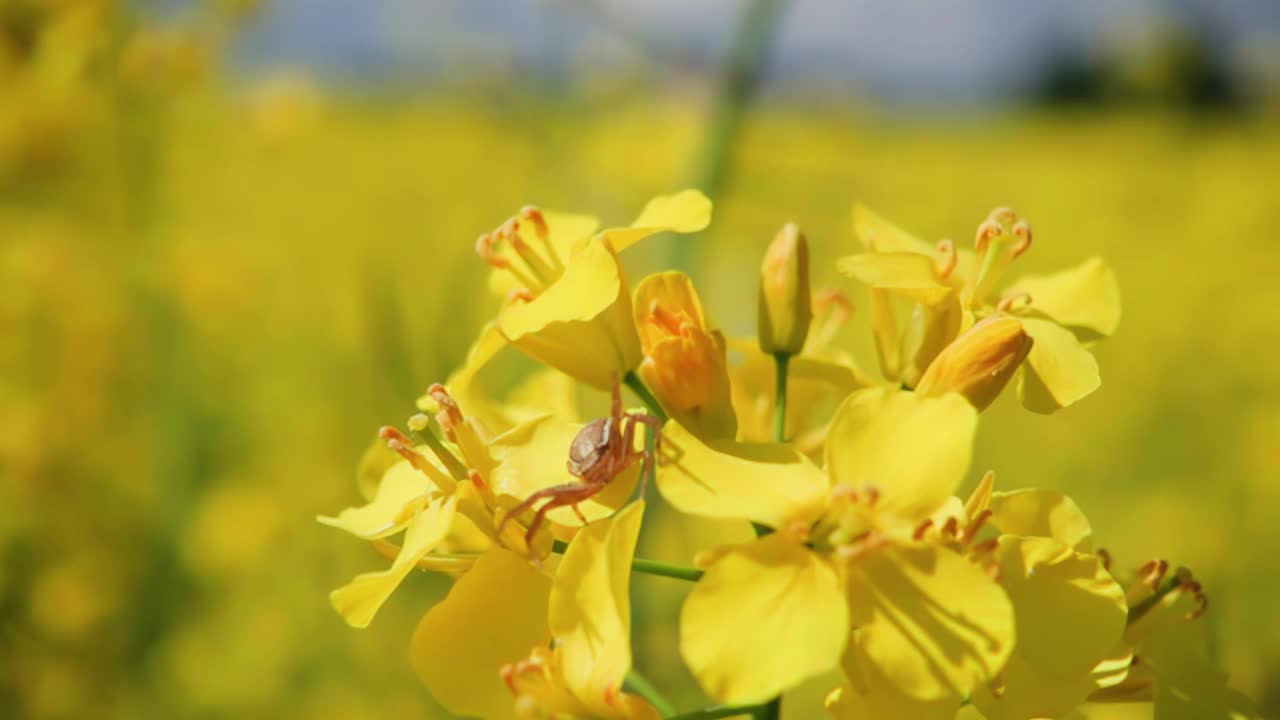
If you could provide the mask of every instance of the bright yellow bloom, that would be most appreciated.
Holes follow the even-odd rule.
[[[594,522],[578,533],[567,549],[552,581],[547,622],[552,640],[551,648],[541,641],[528,658],[504,667],[501,675],[516,698],[515,706],[521,717],[542,717],[594,719],[657,720],[659,713],[641,698],[621,692],[622,681],[631,667],[629,585],[631,565],[645,507],[642,501],[632,504],[610,518]]]
[[[559,215],[528,208],[477,242],[477,251],[487,262],[516,282],[496,321],[501,334],[529,356],[601,390],[608,390],[615,376],[619,377],[634,369],[641,359],[640,344],[632,317],[631,296],[617,253],[648,236],[662,231],[693,232],[703,229],[710,221],[711,202],[698,191],[689,190],[653,199],[630,226],[605,230],[591,236],[597,222],[583,216]],[[502,280],[490,283],[501,288]]]
[[[1013,603],[1018,644],[999,678],[976,689],[970,698],[988,720],[1023,720],[1034,717],[1059,717],[1078,706],[1096,687],[1098,668],[1109,666],[1120,642],[1126,619],[1125,596],[1099,556],[1090,552],[1093,534],[1087,519],[1070,498],[1053,491],[1034,489],[1000,492],[993,491],[993,475],[988,472],[965,504],[956,499],[936,515],[921,537],[948,545],[989,566]],[[995,536],[984,540],[979,535],[984,528],[995,528]]]
[[[724,336],[710,328],[697,293],[688,277],[682,273],[672,271],[655,274],[644,279],[636,288],[634,305],[635,323],[639,332],[643,356],[638,372],[647,387],[653,392],[669,415],[701,437],[735,437],[737,422],[731,400]]]
[[[997,298],[994,291],[1012,261],[1030,249],[1031,227],[1007,208],[995,209],[979,227],[974,251],[958,250],[946,239],[933,248],[861,206],[854,207],[854,229],[868,252],[841,259],[839,269],[869,287],[873,328],[885,377],[915,387],[932,363],[954,339],[980,319],[1003,313],[1017,318],[1032,342],[1017,389],[1024,405],[1035,412],[1053,412],[1086,396],[1100,385],[1097,363],[1084,345],[1114,333],[1120,319],[1119,291],[1112,271],[1096,257],[1073,269],[1048,276],[1025,276]],[[892,305],[893,298],[907,301],[912,307],[910,324],[901,334]]]
[[[726,703],[762,701],[840,663],[854,681],[864,683],[869,674],[858,669],[869,665],[890,690],[924,703],[947,701],[957,708],[962,697],[997,674],[1013,648],[1014,628],[1008,598],[984,571],[948,547],[914,540],[913,531],[948,499],[967,471],[978,413],[958,394],[932,399],[904,391],[871,389],[853,393],[835,414],[828,439],[825,474],[790,446],[719,441],[703,443],[673,423],[663,433],[672,458],[657,482],[666,499],[684,512],[713,517],[741,517],[771,526],[777,531],[749,544],[718,549],[704,575],[687,598],[681,617],[681,654],[708,693]]]

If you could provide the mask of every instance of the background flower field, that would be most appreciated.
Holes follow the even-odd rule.
[[[473,240],[523,204],[588,211],[621,223],[648,197],[686,186],[706,136],[706,103],[676,93],[619,95],[607,88],[517,92],[368,93],[283,75],[230,84],[207,68],[188,81],[150,77],[142,87],[88,82],[66,101],[0,91],[0,705],[22,717],[441,717],[405,662],[407,633],[446,583],[422,573],[411,578],[367,631],[351,632],[324,599],[333,586],[380,563],[366,547],[343,541],[312,518],[355,501],[354,466],[380,424],[402,422],[425,387],[449,374],[494,306]],[[1073,494],[1120,567],[1135,567],[1156,554],[1193,568],[1210,593],[1214,646],[1238,688],[1280,713],[1280,628],[1273,611],[1280,579],[1271,569],[1280,548],[1280,321],[1280,128],[1275,112],[1187,113],[1152,107],[1080,111],[1034,109],[899,116],[854,103],[811,107],[774,100],[752,109],[733,144],[712,227],[702,237],[661,237],[626,258],[633,278],[676,256],[699,282],[708,311],[729,333],[753,331],[756,307],[741,301],[774,230],[790,219],[810,237],[816,285],[853,291],[856,315],[842,335],[866,368],[875,367],[857,288],[835,273],[834,260],[853,251],[850,204],[859,199],[927,238],[953,237],[962,245],[992,206],[1009,204],[1036,226],[1036,246],[1024,269],[1043,272],[1100,253],[1116,268],[1125,301],[1120,332],[1096,350],[1104,377],[1100,392],[1051,419],[1026,414],[1005,396],[983,421],[975,467],[995,469],[1005,486],[1039,485]],[[638,578],[636,665],[686,703],[699,695],[675,654],[675,609],[685,588],[663,578]],[[698,545],[687,526],[646,527],[645,555],[685,563]],[[811,717],[800,698],[785,705],[790,717]]]

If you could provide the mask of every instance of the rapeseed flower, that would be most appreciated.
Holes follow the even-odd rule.
[[[946,501],[967,471],[978,413],[959,395],[929,398],[907,392],[878,388],[855,392],[837,411],[826,442],[826,472],[788,445],[718,441],[703,443],[673,423],[663,433],[673,459],[658,481],[664,496],[677,508],[696,515],[746,518],[776,530],[749,544],[716,549],[710,556],[706,573],[688,597],[681,615],[681,653],[707,693],[724,702],[747,703],[769,698],[839,664],[851,678],[865,679],[867,666],[895,692],[923,702],[958,702],[974,688],[994,678],[1013,649],[1014,627],[1008,597],[986,572],[952,549],[913,538],[913,531]]]
[[[1007,291],[996,295],[1000,282],[1012,262],[1031,248],[1032,227],[1008,208],[995,209],[978,227],[974,251],[957,249],[949,239],[931,247],[862,206],[854,207],[854,230],[868,252],[841,259],[840,271],[868,286],[874,335],[883,372],[888,379],[916,388],[933,362],[956,338],[985,317],[1014,316],[1032,342],[1018,382],[1018,393],[1025,407],[1045,414],[1074,403],[1094,391],[1100,384],[1098,365],[1086,345],[1114,333],[1120,318],[1119,294],[1114,274],[1100,258],[1091,258],[1075,268],[1048,276],[1028,275],[1013,282]],[[894,300],[904,300],[912,307],[907,327],[900,332],[892,305]]]
[[[595,232],[598,222],[588,216],[545,213],[535,208],[526,208],[492,232],[481,236],[476,244],[477,253],[495,269],[491,287],[507,292],[507,301],[498,314],[497,326],[502,335],[527,355],[600,390],[609,391],[614,377],[623,377],[638,365],[642,357],[639,339],[632,316],[631,293],[617,254],[650,235],[666,231],[687,233],[702,230],[711,220],[711,202],[694,189],[652,199],[631,225]]]

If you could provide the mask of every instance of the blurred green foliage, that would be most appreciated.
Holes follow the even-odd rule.
[[[407,639],[423,608],[446,589],[426,574],[405,583],[368,631],[350,631],[327,604],[327,591],[384,561],[312,520],[356,501],[353,466],[379,424],[402,422],[425,385],[448,375],[493,307],[471,241],[525,203],[597,213],[607,221],[627,222],[646,197],[684,186],[704,118],[686,106],[639,98],[600,106],[581,99],[522,97],[500,108],[466,97],[372,102],[333,99],[299,78],[273,78],[236,93],[201,81],[208,37],[128,33],[107,18],[41,18],[6,0],[1,15],[19,40],[0,46],[0,702],[6,717],[430,717],[439,713],[407,668]],[[1117,268],[1126,313],[1118,336],[1098,349],[1105,384],[1095,396],[1051,418],[1030,417],[1005,399],[985,416],[977,468],[994,468],[1002,488],[1033,484],[1066,490],[1091,514],[1100,543],[1126,568],[1159,554],[1191,566],[1209,588],[1217,647],[1240,689],[1280,710],[1280,630],[1271,609],[1280,581],[1267,567],[1280,548],[1280,389],[1273,362],[1280,348],[1279,133],[1268,119],[1196,120],[1158,114],[883,118],[844,111],[780,107],[748,115],[711,231],[700,240],[660,238],[628,255],[635,276],[661,266],[675,242],[692,243],[693,270],[710,313],[732,334],[752,331],[759,255],[782,222],[796,220],[812,241],[816,286],[852,287],[834,273],[834,258],[854,250],[848,210],[856,197],[928,239],[950,236],[963,243],[990,207],[1008,203],[1033,222],[1037,241],[1024,269],[1047,271],[1102,253]],[[674,581],[644,578],[635,591],[654,598],[637,624],[637,662],[658,684],[693,691],[675,659]],[[694,548],[686,538],[648,534],[649,555],[687,562]],[[854,316],[844,339],[872,367],[865,317]],[[107,12],[105,3],[82,3],[83,12]]]

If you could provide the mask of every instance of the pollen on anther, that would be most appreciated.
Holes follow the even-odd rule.
[[[1031,227],[1026,220],[1020,220],[1013,225],[1011,231],[1019,240],[1013,247],[1011,251],[1014,258],[1018,257],[1025,253],[1030,247],[1032,243],[1032,232]]]
[[[942,239],[936,246],[939,256],[934,265],[935,273],[939,278],[944,280],[950,277],[956,266],[958,261],[958,255],[954,242],[949,239]]]
[[[978,226],[975,237],[975,249],[979,252],[985,252],[991,239],[1000,235],[1003,233],[1003,229],[999,223],[989,218]]]

